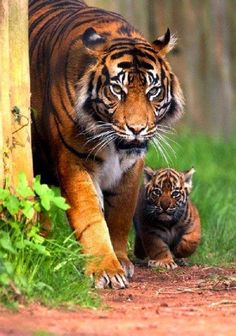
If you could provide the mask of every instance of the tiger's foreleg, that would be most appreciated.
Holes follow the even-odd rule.
[[[105,198],[105,214],[108,225],[113,247],[117,257],[121,263],[127,277],[132,277],[134,272],[134,267],[127,255],[127,244],[129,231],[131,226],[134,213],[136,205],[140,181],[140,177],[142,172],[143,166],[143,160],[141,159],[131,168],[124,174],[120,183],[113,191],[112,195]]]
[[[66,198],[70,206],[70,208],[67,213],[70,223],[75,232],[76,237],[80,242],[84,253],[91,258],[87,259],[86,270],[87,274],[95,276],[95,284],[97,288],[104,288],[108,287],[117,288],[125,288],[128,283],[124,275],[124,272],[116,256],[113,248],[111,242],[108,229],[92,179],[88,172],[71,160],[69,156],[61,155],[60,162],[58,166],[58,173],[63,194]]]

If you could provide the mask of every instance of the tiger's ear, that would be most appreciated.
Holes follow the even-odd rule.
[[[187,190],[189,194],[190,193],[192,188],[192,177],[195,172],[195,170],[192,166],[192,168],[188,170],[183,173],[184,175],[184,186]]]
[[[91,27],[87,29],[86,30],[82,36],[82,41],[85,46],[89,49],[93,50],[94,51],[101,51],[105,49],[107,45],[107,38],[103,36],[96,32],[97,31],[93,28]]]
[[[145,166],[147,167],[144,167],[144,182],[145,184],[149,182],[152,178],[155,172],[149,167]]]
[[[174,47],[176,43],[176,38],[172,35],[171,34],[169,28],[168,28],[165,34],[157,39],[158,40],[153,41],[152,45],[154,49],[158,54],[159,56],[164,57],[165,57],[167,53],[171,51]]]

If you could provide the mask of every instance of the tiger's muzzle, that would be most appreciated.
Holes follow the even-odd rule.
[[[155,130],[149,131],[148,126],[143,124],[139,125],[130,125],[126,124],[123,128],[118,127],[113,125],[113,128],[116,132],[117,136],[115,143],[117,150],[120,150],[125,151],[129,154],[143,154],[147,151],[148,142],[155,134]]]

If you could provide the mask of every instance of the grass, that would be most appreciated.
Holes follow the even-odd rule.
[[[37,184],[38,192],[43,191],[40,200],[29,201],[27,198],[32,196],[30,188],[24,183],[25,179],[18,187],[16,195],[6,196],[6,191],[1,190],[2,204],[0,201],[0,210],[4,211],[0,219],[0,302],[8,306],[13,308],[17,307],[18,302],[28,303],[33,301],[39,302],[48,306],[62,306],[70,307],[78,304],[83,307],[98,307],[100,304],[100,300],[95,290],[91,289],[92,285],[92,280],[84,274],[85,258],[81,253],[80,247],[74,236],[66,219],[65,212],[61,210],[65,206],[61,197],[57,195],[58,190],[55,190],[55,195],[44,185]],[[52,223],[52,230],[50,235],[46,239],[38,234],[39,230],[38,222],[34,222],[33,212],[28,209],[38,209],[43,203],[48,208]],[[56,202],[62,208],[60,209],[51,203],[50,196],[52,201]]]
[[[196,171],[193,180],[193,190],[191,194],[191,199],[197,207],[200,213],[202,228],[202,241],[198,250],[190,259],[195,263],[210,265],[228,265],[236,262],[236,199],[235,195],[236,187],[236,137],[226,140],[201,134],[194,134],[193,132],[185,131],[171,136],[169,143],[173,148],[175,155],[167,146],[166,148],[169,156],[168,163],[156,153],[155,149],[151,147],[146,158],[146,164],[153,168],[157,168],[170,166],[178,170],[186,170],[193,166]]]
[[[3,288],[0,289],[0,301],[11,307],[17,307],[17,302],[39,302],[48,306],[53,307],[63,306],[69,308],[78,304],[83,307],[97,307],[101,304],[99,297],[95,291],[91,289],[92,283],[90,278],[84,275],[84,270],[85,258],[81,253],[80,248],[74,237],[66,220],[64,213],[61,212],[61,215],[57,222],[57,226],[54,231],[52,237],[45,240],[43,245],[47,253],[39,253],[33,250],[25,248],[21,249],[16,255],[11,255],[9,259],[15,270],[15,283],[13,288],[11,285],[12,292]]]
[[[55,218],[56,224],[51,237],[46,240],[46,248],[50,253],[50,257],[45,256],[43,257],[38,255],[35,261],[34,258],[29,258],[32,267],[31,276],[28,278],[27,283],[31,288],[30,297],[37,301],[40,297],[40,301],[49,306],[60,306],[62,305],[68,307],[78,304],[83,307],[98,307],[100,304],[100,300],[96,292],[92,288],[92,280],[84,274],[85,257],[81,254],[81,250],[74,236],[66,219],[66,215],[62,212]]]

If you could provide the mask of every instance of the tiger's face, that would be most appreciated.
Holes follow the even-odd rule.
[[[86,80],[88,84],[86,92],[83,102],[84,118],[87,126],[90,121],[89,130],[95,133],[99,138],[98,134],[102,134],[115,144],[118,151],[134,152],[138,154],[145,152],[148,141],[154,137],[162,123],[171,121],[179,116],[182,111],[183,100],[182,93],[176,76],[172,73],[169,65],[163,56],[171,43],[171,39],[169,31],[160,39],[153,44],[148,44],[145,40],[137,39],[134,43],[134,39],[129,39],[122,45],[116,43],[106,44],[106,40],[103,36],[98,34],[94,29],[90,28],[85,32],[83,42],[88,49],[91,50],[97,55],[96,62],[91,68],[90,72],[85,74]],[[81,87],[84,93],[83,84],[86,82],[81,79]],[[82,100],[80,94],[79,99],[81,108]]]
[[[188,199],[188,196],[191,190],[192,186],[192,176],[195,170],[193,168],[183,173],[177,171],[173,169],[161,169],[154,172],[149,168],[145,168],[146,181],[148,178],[148,181],[145,186],[146,194],[147,210],[150,216],[162,222],[177,222],[180,218],[185,210]]]

